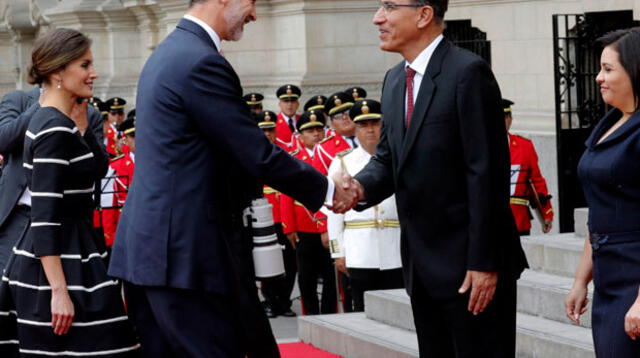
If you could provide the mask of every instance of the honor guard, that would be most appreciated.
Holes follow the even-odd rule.
[[[289,152],[301,148],[297,139],[296,132],[296,124],[300,116],[296,114],[299,107],[299,99],[302,93],[299,87],[291,84],[287,84],[279,88],[276,93],[279,100],[279,106],[281,111],[278,115],[276,123],[276,144]]]
[[[530,204],[539,214],[543,232],[547,233],[551,230],[554,213],[552,207],[549,193],[547,188],[546,181],[542,175],[538,165],[538,157],[532,141],[519,136],[508,133],[508,137],[511,161],[511,167],[510,204],[520,235],[529,235],[531,226],[531,213],[529,209]],[[508,132],[513,121],[511,106],[515,103],[503,98],[503,106],[506,126]]]
[[[355,100],[359,100],[367,98],[367,94],[366,90],[360,87],[351,87],[347,89],[343,92],[350,94],[354,99]]]
[[[349,274],[354,311],[364,311],[364,291],[403,288],[403,283],[400,250],[400,227],[394,195],[373,207],[360,212],[352,210],[344,214],[328,213],[328,229],[331,253],[336,262],[336,266],[340,272]],[[379,102],[367,99],[356,102],[349,112],[356,126],[356,134],[361,145],[355,149],[349,149],[337,155],[329,170],[329,177],[341,171],[353,176],[363,169],[375,152],[375,148],[379,141],[382,123],[381,107]]]
[[[260,114],[263,110],[262,100],[263,101],[264,100],[264,96],[262,94],[253,92],[245,95],[243,98],[249,107],[250,110],[252,114],[256,115]]]
[[[105,149],[108,154],[110,158],[114,158],[119,154],[117,130],[109,120],[109,104],[105,102],[99,102],[98,107],[101,113],[101,117],[103,125],[103,132]]]
[[[111,162],[111,165],[115,171],[115,179],[114,188],[116,203],[115,201],[115,206],[121,209],[124,205],[133,177],[135,165],[135,117],[130,117],[122,122],[122,123],[118,129],[123,135],[123,140],[128,150],[121,156]]]
[[[328,240],[325,215],[319,212],[311,212],[301,204],[286,195],[281,195],[281,216],[283,223],[283,230],[292,244],[296,249],[298,265],[298,282],[302,299],[303,314],[335,313],[337,308],[335,278],[334,269],[328,249]],[[310,164],[313,153],[313,147],[323,138],[325,122],[324,116],[320,110],[311,110],[304,113],[297,122],[297,129],[300,133],[300,139],[303,144],[304,148],[293,152],[293,156]],[[319,276],[323,279],[322,302],[318,303],[317,286]],[[309,190],[316,190],[319,188],[309,188]]]
[[[343,92],[339,92],[330,96],[325,105],[324,110],[328,115],[331,121],[334,132],[334,134],[326,138],[316,147],[313,162],[314,167],[322,173],[326,175],[329,167],[335,156],[339,153],[358,146],[355,136],[355,126],[349,115],[349,111],[354,103],[353,97],[349,94]]]
[[[296,316],[295,312],[291,309],[292,302],[290,298],[294,287],[297,270],[296,255],[295,250],[287,238],[283,231],[281,216],[280,201],[280,192],[266,185],[263,188],[263,195],[269,202],[272,206],[272,210],[275,229],[279,244],[283,247],[283,257],[285,269],[285,275],[284,277],[261,281],[261,290],[265,300],[263,303],[266,315],[270,318],[274,318],[279,315],[287,317],[292,317]],[[277,114],[271,111],[264,111],[256,116],[257,123],[271,143],[275,144],[276,137],[275,133]]]
[[[125,118],[124,113],[124,109],[126,104],[125,100],[119,97],[113,97],[106,101],[106,102],[109,107],[109,120],[116,128],[122,123]]]
[[[314,110],[318,110],[323,111],[324,116],[327,123],[329,123],[329,119],[326,113],[324,113],[324,106],[327,100],[327,97],[320,95],[315,95],[308,100],[303,107],[304,111]],[[329,136],[333,135],[333,131],[330,127],[326,127],[325,134],[325,138]]]

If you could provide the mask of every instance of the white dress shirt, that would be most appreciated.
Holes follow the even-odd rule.
[[[415,105],[418,95],[422,80],[426,72],[427,67],[434,52],[437,47],[444,38],[442,34],[441,34],[435,39],[416,57],[412,63],[405,61],[405,69],[410,66],[416,73],[413,80],[413,104]],[[405,99],[405,119],[408,106],[408,97],[406,92]]]

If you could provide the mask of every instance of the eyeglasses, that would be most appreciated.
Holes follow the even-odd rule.
[[[426,6],[428,5],[412,4],[398,4],[391,2],[382,2],[381,7],[384,11],[385,13],[389,13],[397,8],[404,7],[418,8],[421,7]]]

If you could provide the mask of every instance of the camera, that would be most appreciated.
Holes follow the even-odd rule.
[[[259,280],[271,279],[283,276],[285,272],[283,256],[283,249],[278,240],[275,229],[272,211],[272,206],[265,197],[251,201],[253,202],[247,213],[248,223],[252,229],[253,241],[254,246],[252,252],[256,277]]]

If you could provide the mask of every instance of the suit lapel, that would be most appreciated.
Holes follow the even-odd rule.
[[[391,95],[389,103],[391,108],[387,109],[384,109],[385,117],[389,119],[388,125],[393,128],[392,132],[394,137],[390,143],[394,143],[395,149],[397,153],[400,153],[402,149],[402,143],[405,135],[404,114],[404,93],[406,92],[406,88],[404,72],[404,60],[390,79],[389,88]]]
[[[432,102],[433,96],[437,89],[435,79],[440,72],[443,60],[449,48],[449,44],[447,40],[443,39],[434,52],[430,60],[422,80],[414,108],[409,127],[404,138],[399,163],[398,170],[401,169],[417,137],[421,127],[427,115]],[[404,90],[401,103],[405,102]]]

